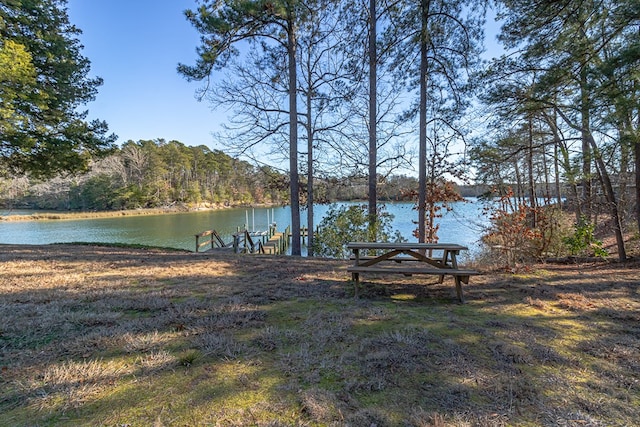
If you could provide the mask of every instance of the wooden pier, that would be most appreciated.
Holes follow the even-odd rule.
[[[283,233],[275,231],[266,242],[260,245],[259,249],[259,253],[268,254],[285,254],[288,246],[288,236],[290,232],[290,228],[288,227]]]
[[[225,242],[218,232],[214,229],[204,231],[195,235],[196,243],[195,252],[203,252],[215,250],[232,250],[236,253],[261,254],[286,254],[291,235],[290,227],[288,227],[282,232],[278,232],[274,223],[265,231],[248,231],[245,227],[242,231],[239,226],[237,232],[233,234],[231,242]]]

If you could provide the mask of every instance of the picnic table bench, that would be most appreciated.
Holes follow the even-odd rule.
[[[350,259],[355,263],[346,269],[352,274],[352,278],[355,284],[355,295],[358,296],[360,273],[398,273],[409,276],[416,274],[435,275],[439,276],[439,283],[443,282],[445,275],[454,276],[456,293],[459,301],[464,302],[462,290],[462,283],[468,284],[470,276],[479,274],[478,271],[458,268],[457,257],[461,251],[469,249],[467,247],[456,244],[446,243],[410,243],[352,242],[347,244],[347,248],[351,250],[353,254]],[[440,257],[433,256],[434,251],[443,253]],[[367,253],[374,253],[374,255],[367,255]]]

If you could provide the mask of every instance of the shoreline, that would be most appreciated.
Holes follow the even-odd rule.
[[[111,218],[127,216],[143,216],[186,213],[232,209],[263,207],[272,207],[281,206],[278,204],[256,204],[252,205],[220,205],[200,206],[192,208],[184,206],[175,206],[160,208],[148,208],[124,210],[104,211],[47,211],[37,212],[27,215],[6,215],[0,216],[0,221],[14,222],[71,220],[90,219]]]

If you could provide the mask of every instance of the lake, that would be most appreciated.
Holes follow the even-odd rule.
[[[11,244],[37,244],[83,242],[96,242],[138,244],[184,249],[193,251],[195,247],[195,234],[208,229],[216,229],[227,241],[231,240],[231,234],[248,222],[249,229],[266,230],[268,222],[275,221],[279,230],[283,230],[290,222],[290,208],[287,206],[270,208],[240,208],[154,215],[132,216],[92,219],[37,221],[0,221],[0,243]],[[439,220],[440,226],[439,234],[441,242],[451,242],[473,247],[480,237],[483,225],[487,225],[488,219],[482,214],[482,205],[472,198],[470,203],[456,202],[453,211],[445,213]],[[413,203],[385,203],[386,210],[394,216],[393,225],[407,240],[416,241],[412,234],[417,216]],[[317,205],[314,209],[316,225],[329,209],[329,205]],[[306,223],[306,210],[301,214],[302,224]],[[0,215],[6,215],[10,213],[0,211]]]

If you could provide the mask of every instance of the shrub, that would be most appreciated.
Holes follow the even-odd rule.
[[[369,227],[368,209],[363,205],[332,205],[323,219],[318,226],[317,233],[314,244],[314,251],[317,255],[335,258],[348,258],[349,252],[345,246],[348,242],[357,241],[378,241],[382,242],[397,241],[402,241],[403,239],[399,232],[392,230],[391,223],[393,216],[380,207],[378,217],[373,229]]]
[[[495,202],[484,210],[490,215],[490,225],[483,236],[481,241],[493,252],[500,253],[507,267],[512,268],[519,262],[523,262],[540,259],[551,254],[559,255],[564,249],[562,236],[566,234],[562,211],[554,205],[532,207],[525,203],[518,203],[515,199],[513,193],[510,189]]]
[[[595,224],[590,222],[583,216],[578,223],[575,224],[573,234],[564,238],[563,241],[572,256],[592,256],[605,257],[609,254],[607,252],[603,247],[603,243],[594,237]]]

